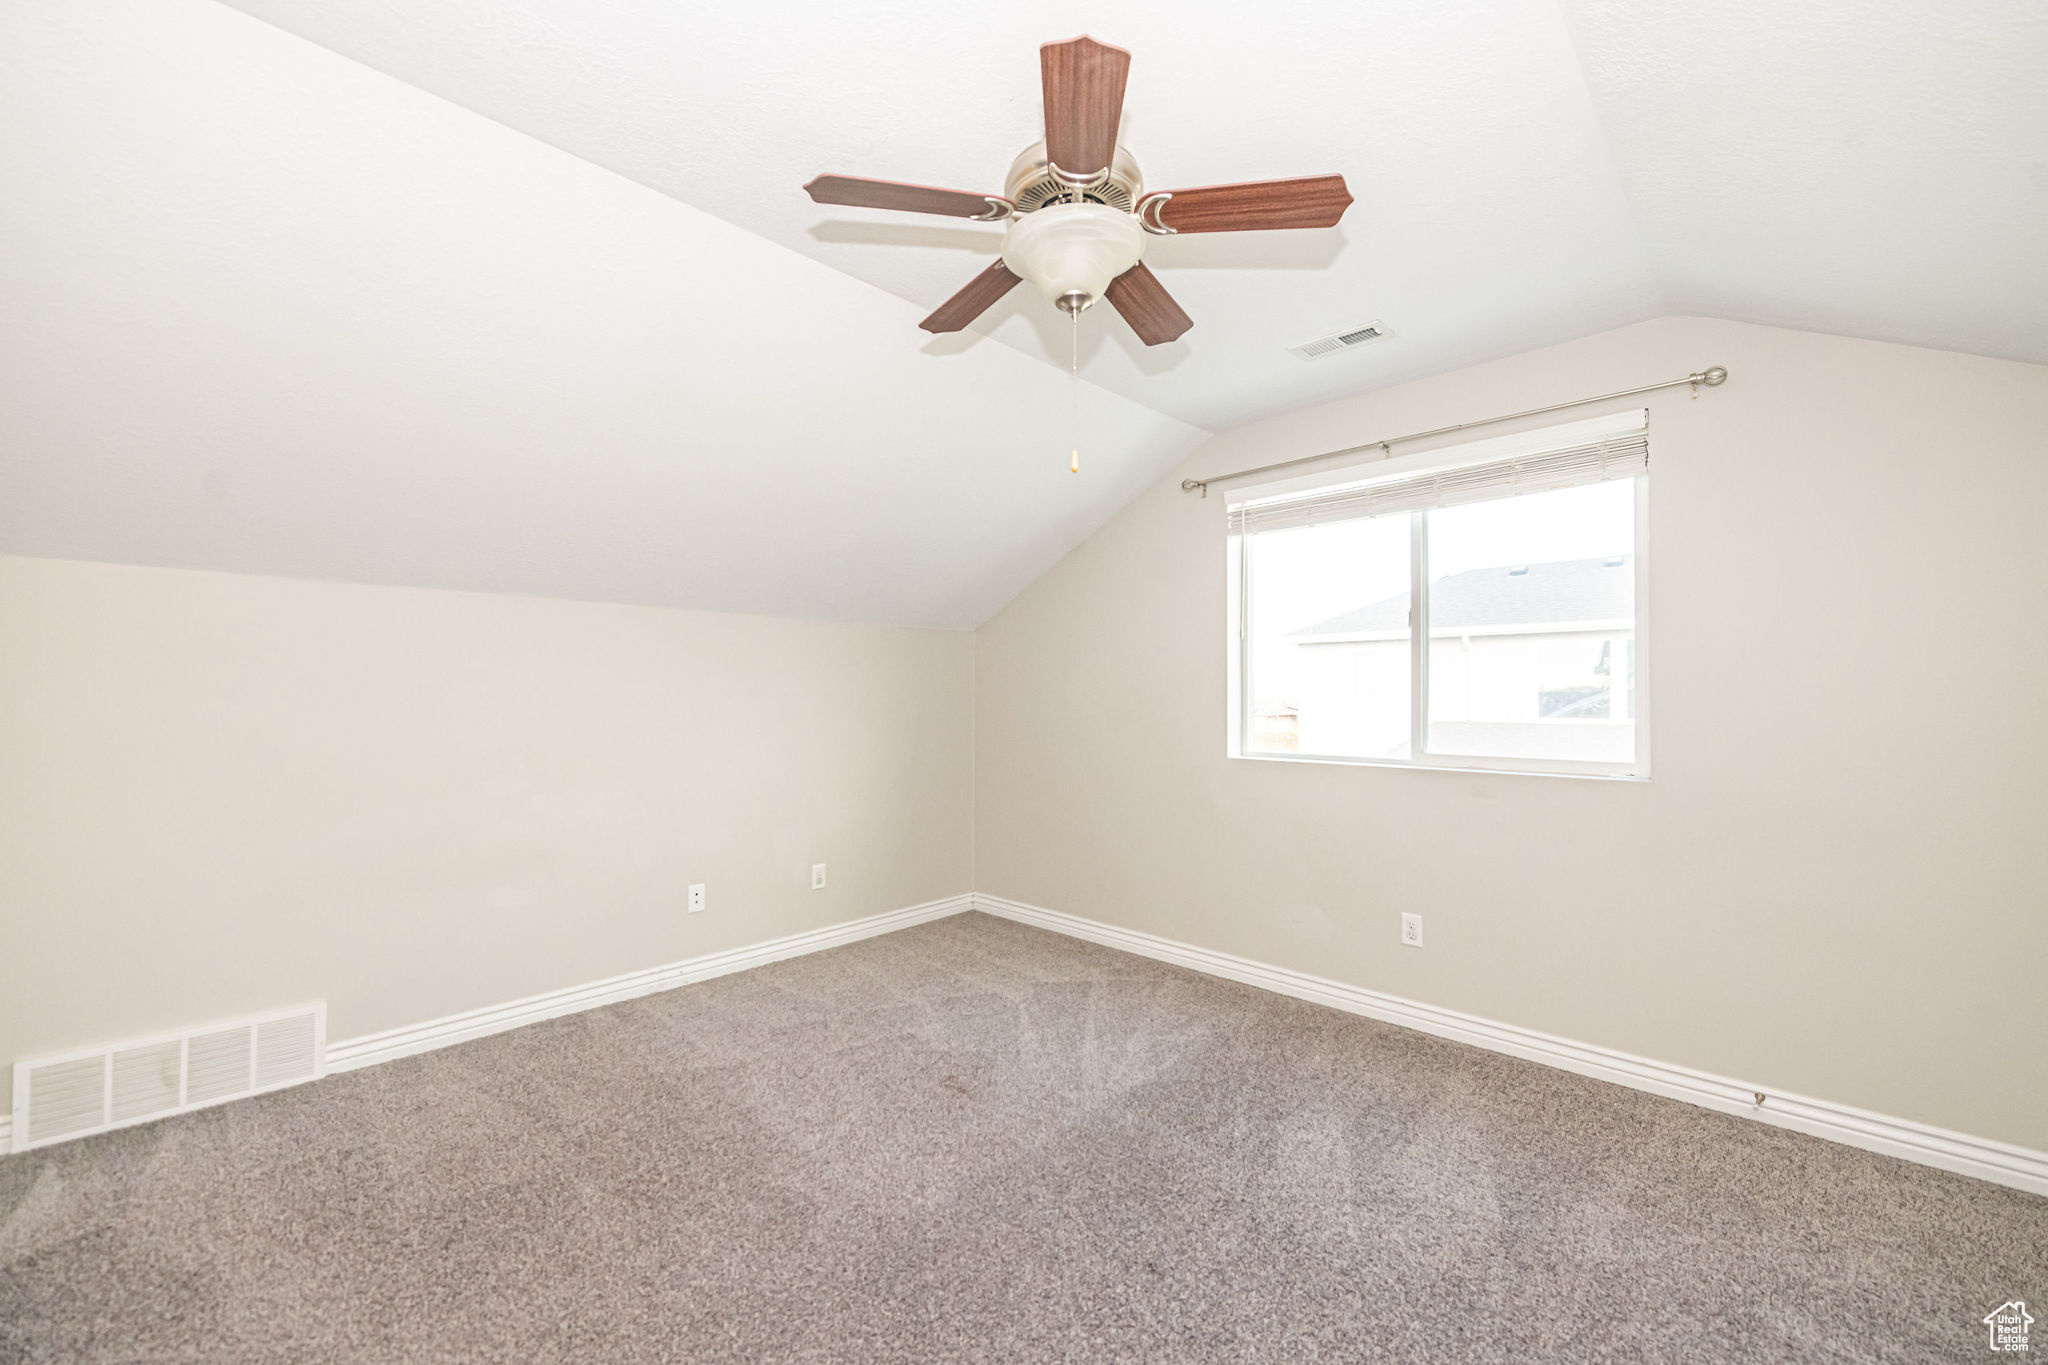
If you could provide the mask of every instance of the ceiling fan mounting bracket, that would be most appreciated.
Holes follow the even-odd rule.
[[[989,206],[988,211],[973,216],[969,221],[991,222],[1002,221],[1014,215],[1017,211],[1017,204],[1002,196],[984,196]]]
[[[1172,197],[1172,192],[1156,192],[1145,196],[1138,202],[1134,211],[1144,229],[1148,232],[1157,235],[1175,235],[1176,230],[1160,221],[1158,216],[1161,209]]]

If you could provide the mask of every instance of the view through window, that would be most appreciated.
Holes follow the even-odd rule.
[[[1239,561],[1243,612],[1241,751],[1248,754],[1612,772],[1628,771],[1636,760],[1639,689],[1636,583],[1638,477],[1245,533]],[[1416,658],[1418,622],[1427,619],[1427,659]],[[1423,707],[1414,705],[1417,672],[1426,675]],[[1426,592],[1414,591],[1418,543]]]

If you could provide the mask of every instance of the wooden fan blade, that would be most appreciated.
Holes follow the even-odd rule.
[[[813,200],[819,203],[906,211],[969,218],[998,218],[1007,216],[1008,201],[999,197],[933,187],[834,175],[820,175],[803,187]]]
[[[918,325],[923,329],[936,334],[960,331],[1019,283],[1019,277],[1010,272],[999,258]]]
[[[1193,326],[1192,321],[1142,261],[1112,281],[1103,295],[1117,310],[1146,345],[1153,346],[1176,340]]]
[[[1294,179],[1244,183],[1173,191],[1162,197],[1147,196],[1140,215],[1177,233],[1332,227],[1353,201],[1341,174]]]
[[[1040,48],[1047,150],[1047,158],[1061,170],[1075,176],[1089,176],[1109,166],[1115,150],[1127,75],[1131,59],[1129,52],[1083,36],[1068,42],[1047,44]]]

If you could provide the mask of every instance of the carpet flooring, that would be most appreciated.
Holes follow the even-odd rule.
[[[1367,1361],[1962,1361],[1988,1358],[1984,1314],[2014,1297],[2033,1302],[2048,1350],[2048,1201],[1492,1054],[971,913],[875,939],[163,1122],[0,1160],[0,1361],[47,1362]]]

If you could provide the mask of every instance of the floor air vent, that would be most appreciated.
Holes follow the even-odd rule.
[[[141,1122],[317,1078],[324,1070],[325,1006],[313,1005],[186,1032],[14,1064],[13,1074],[12,1149],[16,1151]]]
[[[1379,322],[1375,321],[1358,328],[1288,348],[1291,352],[1305,359],[1316,359],[1383,338],[1388,334]]]

